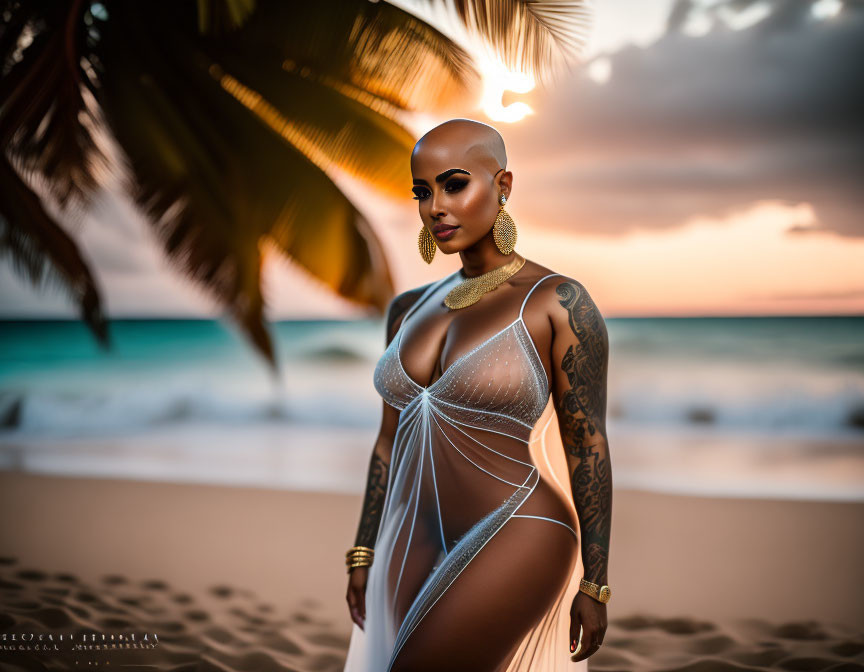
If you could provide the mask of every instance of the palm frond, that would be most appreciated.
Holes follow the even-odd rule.
[[[398,122],[406,110],[420,106],[427,110],[458,96],[479,81],[479,75],[469,64],[468,54],[435,29],[403,11],[385,3],[371,3],[366,0],[340,3],[343,12],[335,13],[325,3],[299,7],[265,0],[242,30],[224,40],[203,42],[202,48],[219,68],[220,78],[246,101],[254,101],[254,108],[265,113],[277,131],[324,170],[334,167],[374,184],[377,190],[403,197],[410,184],[409,155],[416,139]]]
[[[110,347],[107,325],[95,279],[74,241],[45,209],[41,200],[22,179],[4,155],[0,157],[0,257],[8,257],[15,272],[38,288],[56,287],[67,293],[78,306],[81,318],[104,348]]]
[[[82,320],[102,347],[109,347],[107,324],[95,279],[76,243],[45,208],[43,198],[53,198],[67,218],[84,209],[97,185],[93,170],[98,159],[105,160],[94,140],[89,109],[83,99],[78,61],[84,33],[81,2],[59,3],[38,0],[30,3],[4,2],[0,54],[2,73],[0,80],[0,172],[0,226],[0,254],[10,259],[13,271],[36,287],[56,286],[76,303]],[[40,195],[31,188],[31,183],[40,185]]]
[[[260,288],[261,244],[271,239],[293,260],[333,290],[362,305],[373,305],[383,312],[394,289],[379,243],[355,208],[319,167],[239,102],[212,76],[210,60],[167,27],[157,41],[132,10],[122,19],[116,16],[100,47],[100,58],[113,64],[100,74],[105,115],[127,156],[135,179],[127,187],[151,221],[168,255],[190,279],[207,289],[246,329],[270,364],[275,366],[272,345],[263,326],[264,299]]]
[[[560,63],[568,67],[580,57],[587,43],[593,21],[593,0],[416,0],[426,11],[433,4],[455,13],[470,32],[488,42],[508,69],[532,74],[542,84]]]
[[[409,159],[415,138],[398,123],[350,96],[319,81],[305,77],[239,52],[225,57],[222,64],[231,74],[214,65],[209,70],[223,88],[249,108],[286,141],[302,152],[323,171],[337,169],[372,183],[377,190],[396,196],[404,196],[409,193],[411,180]]]
[[[288,3],[278,0],[259,0],[256,10],[244,27],[224,40],[205,40],[203,46],[217,62],[222,62],[225,55],[238,52],[259,57],[264,62],[281,63],[288,71],[364,97],[363,102],[376,99],[387,105],[381,112],[395,111],[437,108],[443,101],[469,93],[480,78],[466,51],[438,30],[414,16],[388,3],[365,0],[342,0],[338,2]]]
[[[197,0],[198,18],[198,29],[201,34],[217,36],[229,33],[241,27],[253,12],[256,5],[255,0]]]
[[[51,176],[46,183],[47,193],[63,207],[84,207],[98,184],[92,169],[93,162],[106,159],[94,141],[92,131],[95,121],[84,101],[80,65],[82,41],[86,39],[85,24],[82,20],[82,0],[61,3],[43,0],[20,5],[12,13],[1,43],[4,72],[0,86],[0,146],[14,156],[23,173]],[[19,49],[21,42],[33,38],[25,49]]]

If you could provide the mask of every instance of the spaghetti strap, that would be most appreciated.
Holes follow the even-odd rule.
[[[525,306],[531,294],[543,281],[550,277],[557,276],[561,276],[561,273],[551,273],[538,280],[527,294],[524,299],[521,306],[519,316],[521,320],[523,314]]]
[[[445,282],[452,278],[454,274],[459,272],[457,270],[455,273],[445,276],[429,285],[425,291],[421,295],[409,308],[404,315],[401,324],[404,325],[409,317],[414,311],[417,308],[435,291]]]

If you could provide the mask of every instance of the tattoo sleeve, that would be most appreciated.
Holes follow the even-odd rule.
[[[607,371],[609,346],[606,325],[591,297],[580,283],[570,280],[557,285],[556,290],[560,306],[553,318],[555,329],[552,352],[553,386],[554,400],[582,537],[582,556],[585,580],[601,584],[608,583],[608,560],[611,530],[612,480],[610,457],[605,424]]]
[[[389,471],[395,428],[398,423],[399,411],[385,403],[383,412],[382,427],[375,444],[369,462],[366,487],[355,544],[374,548],[379,528],[388,486]],[[393,339],[397,330],[396,323],[426,287],[401,294],[394,298],[388,311],[387,322],[387,345]]]
[[[366,487],[362,509],[355,545],[359,545],[374,548],[379,528],[388,483],[389,461],[389,453],[388,446],[382,444],[385,440],[379,439],[372,453],[369,464]]]

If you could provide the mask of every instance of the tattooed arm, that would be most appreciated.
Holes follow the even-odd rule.
[[[386,494],[389,474],[389,466],[394,436],[395,428],[398,422],[399,411],[388,404],[384,401],[383,406],[381,426],[369,462],[365,492],[358,529],[354,544],[374,548],[383,510],[383,505]]]
[[[381,520],[387,490],[392,449],[400,411],[383,401],[382,419],[378,435],[373,448],[368,467],[366,487],[355,544],[374,548]],[[365,591],[368,572],[368,567],[351,569],[346,597],[352,620],[363,629],[365,624]],[[406,311],[419,297],[428,286],[427,285],[403,293],[395,297],[390,303],[386,322],[387,346],[396,334]]]
[[[367,476],[367,482],[355,544],[374,548],[378,532],[388,481],[391,453],[400,411],[383,401],[382,420],[378,435],[370,458]],[[425,288],[425,286],[401,294],[393,298],[388,309],[386,324],[386,344],[389,345],[397,332],[403,316]]]
[[[556,285],[557,305],[552,309],[551,318],[553,328],[552,351],[553,397],[570,476],[570,481],[580,526],[584,579],[600,585],[608,584],[608,563],[611,529],[612,483],[610,456],[605,424],[607,372],[609,344],[605,322],[586,289],[577,281],[569,279]],[[582,644],[577,661],[593,654],[602,642],[606,626],[606,605],[579,591],[576,595],[571,612],[571,638],[578,641],[580,624],[582,628]]]

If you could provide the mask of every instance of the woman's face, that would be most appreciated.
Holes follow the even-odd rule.
[[[448,151],[420,151],[414,153],[411,160],[414,199],[418,201],[419,214],[423,223],[431,233],[438,247],[446,254],[458,252],[473,245],[489,233],[499,210],[498,193],[509,194],[509,187],[503,184],[499,185],[496,176],[510,175],[490,163],[467,159],[463,156],[455,157]]]

